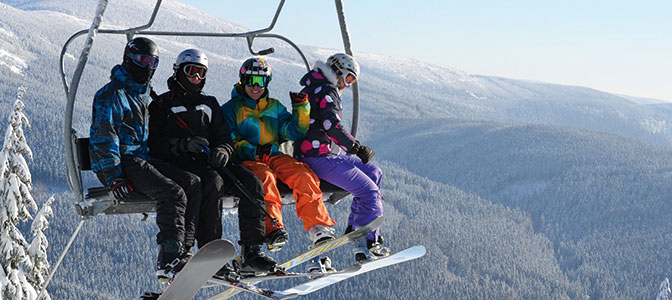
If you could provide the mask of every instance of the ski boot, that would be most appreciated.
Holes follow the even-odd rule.
[[[336,272],[336,270],[332,265],[331,259],[327,256],[323,256],[321,257],[317,257],[311,260],[311,264],[308,268],[308,273],[318,273],[316,274],[323,273],[321,274]]]
[[[162,284],[168,284],[175,276],[185,265],[191,256],[191,253],[185,251],[181,242],[174,240],[167,240],[159,243],[159,252],[157,260],[156,275],[159,280]]]
[[[234,262],[234,266],[239,270],[239,274],[244,277],[255,276],[261,273],[273,273],[278,271],[277,263],[270,257],[265,255],[261,250],[261,245],[254,245],[250,246],[246,245],[241,245],[241,255]]]
[[[308,230],[310,240],[311,240],[313,247],[315,247],[326,242],[334,239],[334,231],[333,227],[321,225],[314,225]]]
[[[230,263],[226,263],[214,276],[219,277],[226,280],[230,282],[238,282],[242,279],[240,275],[234,267]]]
[[[266,236],[266,243],[269,251],[273,252],[281,250],[284,245],[289,241],[289,236],[285,229],[280,228],[273,231]]]
[[[357,240],[357,244],[353,251],[356,260],[359,264],[385,257],[390,255],[390,249],[386,247],[383,247],[383,240],[382,236],[378,236],[378,241],[369,240],[368,238],[361,238]]]
[[[159,296],[161,295],[160,293],[148,292],[144,292],[143,295],[140,296],[140,300],[158,300]]]

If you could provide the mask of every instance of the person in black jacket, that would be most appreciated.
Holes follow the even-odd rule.
[[[264,206],[264,197],[261,181],[250,171],[243,167],[228,163],[233,151],[231,133],[223,118],[217,99],[201,92],[205,82],[208,65],[207,56],[202,51],[195,49],[186,49],[179,54],[173,67],[174,73],[167,81],[169,91],[157,96],[149,106],[150,118],[149,126],[150,130],[149,143],[151,154],[200,177],[203,189],[203,196],[199,208],[195,212],[198,216],[196,236],[199,247],[215,239],[222,238],[222,198],[228,193],[236,196],[241,199],[238,205],[241,253],[241,273],[272,272],[276,267],[276,262],[261,251],[261,247],[264,242],[265,232],[264,216],[260,208]],[[233,180],[239,180],[247,191],[238,190]],[[228,178],[225,168],[236,178]],[[257,205],[251,202],[256,201]]]

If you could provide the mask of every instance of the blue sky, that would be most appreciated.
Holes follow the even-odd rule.
[[[672,101],[672,1],[571,0],[561,1],[533,0],[485,1],[424,0],[400,1],[344,0],[345,11],[354,50],[421,60],[465,71],[471,74],[488,75],[590,87],[610,92]],[[338,49],[343,49],[334,3],[330,0],[287,0],[274,32],[288,37],[299,44]],[[181,0],[182,2],[218,16],[225,20],[253,29],[265,28],[269,25],[279,1],[259,0],[251,4],[247,1]]]

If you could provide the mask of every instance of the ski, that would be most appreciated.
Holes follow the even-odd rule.
[[[291,293],[287,293],[280,291],[276,291],[262,288],[242,282],[232,282],[218,277],[214,277],[209,281],[219,285],[231,288],[240,291],[242,291],[257,295],[269,299],[273,299],[275,300],[297,298],[297,294]]]
[[[246,278],[237,281],[233,281],[221,276],[216,275],[211,279],[207,282],[213,283],[220,286],[222,281],[237,282],[252,280],[256,280],[256,282],[278,279],[297,278],[308,278],[313,279],[335,274],[349,273],[358,271],[362,267],[359,265],[357,265],[344,270],[323,273],[321,272],[299,273],[289,272],[285,273],[269,274]]]
[[[200,248],[189,260],[168,286],[161,294],[151,293],[146,293],[140,298],[145,299],[172,300],[188,300],[193,298],[207,281],[225,264],[234,257],[236,250],[233,244],[227,240],[214,240]]]
[[[349,233],[310,249],[283,263],[279,266],[287,270],[288,270],[310,260],[315,257],[346,244],[353,240],[363,236],[373,231],[381,225],[383,221],[383,215],[375,219],[368,224],[362,227],[360,227]],[[242,291],[229,288],[206,299],[209,300],[222,300],[227,299],[237,294]],[[260,276],[243,279],[244,283],[252,285],[265,280]]]
[[[361,264],[354,265],[350,268],[360,268],[355,271],[336,274],[330,274],[304,283],[283,291],[284,293],[300,295],[306,295],[336,283],[346,279],[385,267],[416,259],[425,255],[426,251],[425,246],[415,246],[389,256]]]

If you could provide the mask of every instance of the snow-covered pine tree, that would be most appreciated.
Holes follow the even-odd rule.
[[[27,144],[23,130],[23,126],[31,126],[23,111],[24,105],[22,99],[26,89],[21,87],[9,118],[9,125],[6,132],[3,146],[0,152],[0,251],[0,299],[21,299],[32,300],[37,299],[38,281],[28,277],[33,273],[34,264],[29,251],[30,246],[17,227],[18,222],[27,222],[31,217],[29,210],[37,211],[37,206],[31,194],[32,184],[31,175],[24,156],[32,160],[32,152]],[[45,241],[37,241],[36,249],[41,251]],[[41,219],[36,226],[38,230],[42,230],[44,223]],[[42,272],[45,265],[40,260],[38,272]],[[35,253],[33,257],[46,257],[46,253],[40,254]],[[43,216],[49,215],[46,210]]]
[[[657,300],[669,300],[669,296],[672,291],[670,288],[670,283],[668,278],[664,278],[666,279],[660,284],[659,293],[656,299]]]

